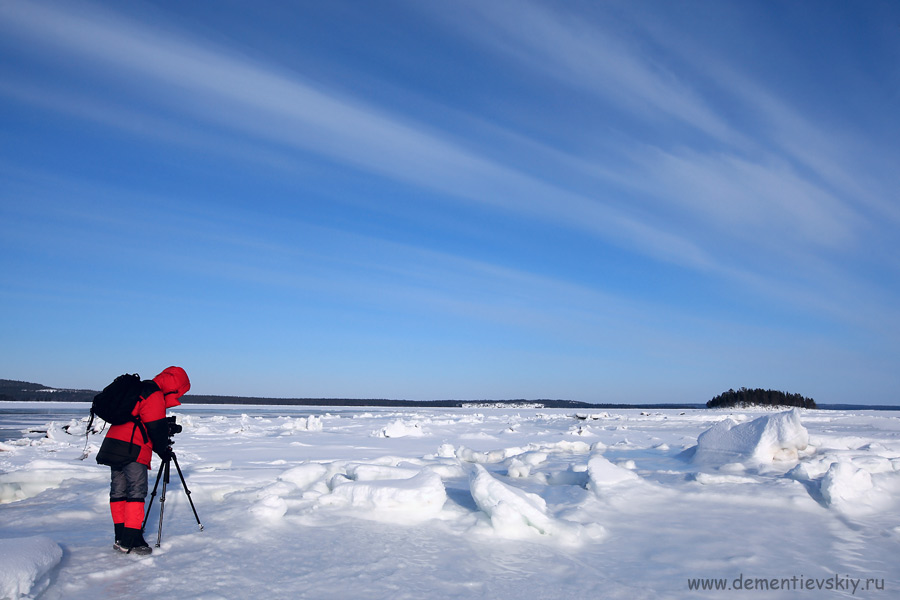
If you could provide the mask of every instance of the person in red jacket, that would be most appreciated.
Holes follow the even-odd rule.
[[[115,531],[115,549],[125,553],[150,554],[152,550],[142,536],[145,500],[148,490],[148,472],[151,462],[152,453],[156,452],[162,460],[168,459],[171,451],[168,444],[168,423],[165,409],[180,405],[179,399],[190,389],[190,381],[184,369],[172,365],[151,380],[143,381],[140,399],[132,413],[139,421],[111,426],[98,453],[97,462],[111,467],[110,507]]]

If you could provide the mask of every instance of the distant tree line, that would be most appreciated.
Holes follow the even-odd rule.
[[[417,408],[463,407],[473,401],[448,400],[418,401],[386,399],[299,398],[278,398],[202,395],[187,394],[180,400],[184,404],[239,404],[262,405],[298,406],[384,407]],[[98,391],[54,388],[35,383],[4,379],[0,379],[0,401],[46,401],[91,402]],[[575,401],[546,399],[536,400],[523,400],[493,400],[475,401],[483,404],[487,407],[493,404],[500,406],[515,404],[528,404],[537,403],[546,408],[596,408],[598,405]]]
[[[26,401],[39,402],[43,401],[78,402],[91,401],[97,391],[52,388],[38,384],[13,380],[0,379],[0,401]]]
[[[187,394],[180,400],[185,404],[241,404],[264,405],[307,406],[375,407],[426,408],[461,408],[473,404],[495,405],[540,404],[547,408],[593,408],[597,405],[576,401],[543,399],[539,400],[484,400],[480,401],[442,400],[429,400],[421,401],[386,399],[306,398],[278,398],[202,395]]]
[[[775,390],[751,389],[743,387],[738,390],[730,389],[715,397],[707,402],[707,408],[719,408],[739,406],[786,406],[808,408],[817,408],[814,400],[795,393],[789,393]]]
[[[392,407],[431,407],[461,407],[475,403],[488,407],[492,405],[529,404],[541,404],[544,408],[631,409],[702,408],[703,404],[602,404],[553,399],[519,400],[493,400],[471,401],[449,400],[416,401],[385,399],[292,398],[272,398],[202,395],[188,394],[181,399],[186,404],[254,404],[300,406]],[[90,402],[98,391],[55,388],[28,382],[0,379],[0,401],[49,401]],[[737,391],[730,389],[706,403],[706,408],[717,408],[741,405],[817,407],[813,399],[779,391],[756,389],[751,390],[744,387]]]

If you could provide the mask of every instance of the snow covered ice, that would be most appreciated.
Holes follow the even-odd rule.
[[[564,410],[472,408],[404,410],[289,407],[232,407],[182,406],[174,411],[185,430],[175,437],[175,448],[205,530],[200,532],[175,472],[168,487],[161,547],[144,559],[114,552],[108,505],[108,469],[93,462],[101,437],[91,436],[89,460],[78,461],[84,448],[84,422],[70,414],[86,406],[58,404],[60,416],[33,414],[31,428],[0,442],[0,598],[107,599],[127,597],[228,599],[247,598],[516,598],[732,598],[736,591],[689,590],[690,578],[847,578],[874,579],[885,589],[854,597],[891,597],[900,591],[900,413],[883,411],[625,410],[575,414]],[[850,597],[850,592],[783,590],[757,594],[767,598]],[[158,498],[144,536],[153,545],[157,538]],[[29,407],[21,403],[1,403],[3,412]]]
[[[43,591],[49,583],[48,574],[62,559],[62,550],[58,544],[43,535],[24,538],[0,538],[0,594],[4,598],[14,598],[25,597]]]

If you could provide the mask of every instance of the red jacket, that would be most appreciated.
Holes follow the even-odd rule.
[[[97,463],[118,466],[135,461],[150,467],[153,450],[161,455],[168,446],[168,424],[166,420],[166,409],[180,405],[179,399],[190,389],[190,382],[186,373],[182,368],[173,366],[167,368],[151,381],[144,381],[140,400],[136,405],[132,414],[136,416],[143,427],[131,422],[110,427],[98,453]]]

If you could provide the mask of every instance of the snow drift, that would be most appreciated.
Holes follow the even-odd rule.
[[[635,482],[641,480],[636,473],[612,463],[602,455],[597,454],[591,457],[588,463],[588,475],[592,489],[598,493],[603,489],[627,482]]]
[[[400,479],[377,479],[354,481],[347,479],[336,478],[332,492],[319,498],[320,505],[327,506],[353,508],[355,514],[366,515],[382,520],[399,520],[403,522],[415,522],[438,516],[448,498],[441,477],[429,469],[423,469],[411,477]]]
[[[568,543],[575,543],[587,538],[599,540],[605,532],[602,527],[596,524],[589,524],[585,526],[556,519],[550,513],[546,501],[540,496],[502,482],[485,469],[481,464],[475,464],[470,483],[471,494],[478,508],[488,516],[493,530],[502,537],[513,539],[525,539],[546,536]]]
[[[0,539],[0,590],[0,600],[14,600],[24,596],[37,595],[49,585],[49,572],[58,565],[62,557],[62,550],[57,543],[45,536],[32,536],[34,537]]]
[[[821,481],[821,492],[826,502],[832,505],[845,505],[863,500],[874,488],[871,474],[866,470],[857,468],[847,462],[835,462],[831,466]]]
[[[820,482],[821,495],[826,504],[843,513],[860,515],[879,511],[890,508],[893,499],[900,490],[900,472],[876,469],[872,472],[872,465],[858,466],[855,462],[844,459],[832,463]]]
[[[797,460],[802,452],[809,448],[809,434],[801,422],[799,409],[793,410],[772,415],[766,415],[745,423],[738,423],[730,418],[717,423],[699,436],[692,459],[696,462],[722,464],[733,463],[750,463],[760,465],[776,462]]]

